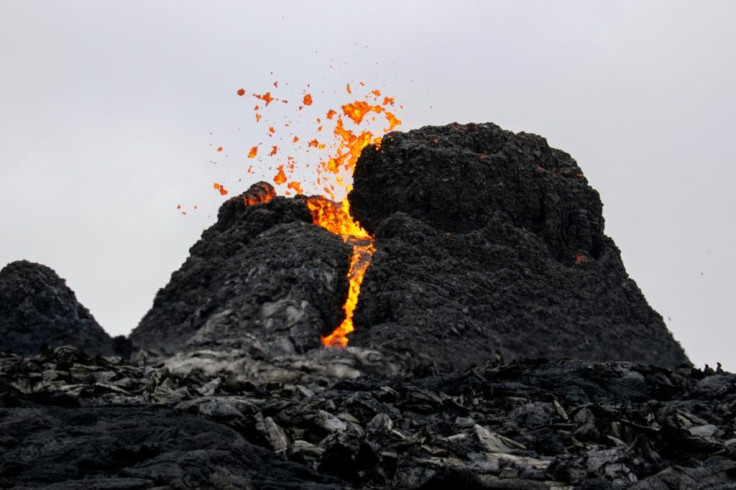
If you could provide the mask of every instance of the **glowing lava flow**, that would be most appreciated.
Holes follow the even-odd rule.
[[[353,319],[354,311],[357,305],[362,282],[374,251],[373,237],[355,221],[350,211],[349,201],[346,196],[340,204],[322,198],[309,198],[308,204],[315,223],[342,237],[344,241],[353,247],[350,268],[348,275],[349,283],[348,296],[344,305],[345,319],[328,337],[322,337],[323,345],[333,347],[345,347],[348,343],[347,335],[354,330]],[[368,131],[364,131],[357,135],[344,127],[342,118],[338,116],[333,134],[340,143],[336,155],[321,163],[319,172],[328,172],[337,175],[337,185],[343,185],[343,179],[338,175],[342,166],[351,176],[363,148],[369,144],[380,145],[380,137],[375,137]],[[361,123],[364,117],[371,112],[384,115],[389,123],[389,127],[383,131],[387,132],[402,123],[393,114],[380,105],[371,105],[363,101],[357,101],[342,106],[343,113],[357,125]],[[325,191],[334,199],[334,187],[325,187]],[[385,104],[393,104],[393,99],[385,98]],[[380,92],[374,91],[373,96],[380,97]],[[345,190],[351,190],[349,184]]]
[[[344,190],[346,196],[351,188],[346,180],[351,179],[355,165],[363,149],[370,144],[379,145],[382,135],[392,130],[402,122],[393,114],[394,98],[383,97],[380,91],[372,90],[361,100],[355,100],[341,106],[341,112],[330,109],[321,117],[316,118],[317,126],[316,133],[321,133],[327,124],[333,124],[333,141],[329,144],[312,137],[303,139],[292,133],[278,141],[295,145],[302,141],[300,149],[307,152],[327,149],[328,156],[318,164],[314,181],[309,186],[323,191],[328,197],[319,196],[309,197],[307,201],[314,223],[339,236],[353,248],[349,274],[349,292],[344,307],[345,319],[330,335],[322,338],[323,345],[333,347],[345,347],[348,343],[347,335],[354,330],[353,315],[357,305],[362,281],[374,251],[373,237],[354,220],[346,197],[340,202],[335,202],[335,191]],[[293,191],[302,194],[302,182],[291,179],[297,167],[294,156],[286,156],[286,163],[276,165],[278,172],[270,179],[278,186],[285,186],[284,194],[288,196]],[[287,100],[268,93],[252,95],[261,102],[265,102],[265,106],[255,105],[256,123],[260,123],[263,111],[272,101],[288,104]],[[379,129],[380,135],[376,136],[370,131],[357,129],[360,125],[378,121],[379,116],[386,120],[387,127]],[[318,101],[305,90],[298,111],[310,109]],[[279,138],[280,131],[273,125],[268,125],[268,138]],[[272,149],[264,158],[277,156],[285,152],[272,144]],[[251,147],[247,156],[251,159],[258,157],[258,145]],[[236,92],[240,96],[246,95],[243,88]],[[348,84],[346,93],[354,94]],[[289,129],[291,120],[282,126]],[[274,82],[274,87],[278,89],[278,82]],[[253,173],[250,167],[247,173]]]
[[[353,247],[349,273],[348,272],[349,286],[348,296],[344,306],[345,317],[342,323],[328,336],[322,338],[323,345],[333,347],[345,347],[348,342],[347,335],[354,330],[353,321],[353,314],[358,302],[362,280],[369,265],[374,251],[373,237],[355,221],[351,215],[347,198],[338,204],[323,197],[310,197],[307,202],[315,223],[323,227],[334,234],[340,235],[344,241]]]

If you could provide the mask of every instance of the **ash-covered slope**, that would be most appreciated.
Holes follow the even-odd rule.
[[[204,232],[201,239],[190,249],[190,256],[178,271],[173,274],[170,283],[157,293],[153,306],[129,337],[137,346],[161,353],[169,353],[202,348],[242,349],[255,356],[260,350],[273,355],[303,352],[320,346],[320,336],[328,334],[343,318],[342,303],[346,293],[350,251],[340,238],[313,224],[311,215],[303,199],[276,198],[273,187],[264,182],[253,185],[247,192],[224,203],[219,210],[217,223]]]
[[[81,349],[91,354],[112,355],[116,353],[116,345],[124,350],[126,341],[122,339],[112,340],[85,307],[78,302],[74,293],[58,275],[50,267],[22,260],[7,264],[0,272],[0,351],[7,351],[22,355],[36,354],[43,345],[53,347],[68,344]]]
[[[376,237],[376,250],[362,286],[351,344],[400,354],[409,362],[432,363],[443,369],[464,367],[491,357],[496,350],[507,359],[523,357],[567,357],[591,360],[628,360],[672,367],[689,360],[625,270],[614,242],[604,234],[602,205],[597,192],[589,186],[580,168],[568,154],[549,147],[544,137],[524,133],[514,134],[491,124],[451,125],[443,127],[428,127],[404,133],[392,133],[384,137],[380,148],[366,147],[354,172],[354,188],[349,197],[353,214]]]

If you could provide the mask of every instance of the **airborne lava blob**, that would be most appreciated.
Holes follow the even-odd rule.
[[[280,146],[269,144],[273,150],[258,159],[265,180],[270,180],[288,196],[293,191],[301,195],[304,187],[317,190],[325,195],[309,197],[307,203],[315,223],[336,234],[353,247],[349,275],[349,293],[344,306],[345,320],[328,336],[322,338],[323,345],[333,347],[345,347],[348,343],[347,335],[353,331],[353,314],[357,305],[362,281],[374,251],[373,238],[351,215],[347,194],[351,188],[352,174],[361,151],[369,144],[379,145],[382,136],[402,123],[393,112],[395,103],[392,97],[383,96],[379,90],[373,90],[339,107],[339,111],[331,108],[314,119],[316,127],[306,135],[293,134],[291,118],[280,124],[273,124],[266,111],[289,103],[287,99],[280,99],[277,93],[252,94],[262,105],[254,106],[257,125],[264,119],[266,137],[280,141]],[[309,162],[298,165],[294,153],[303,154],[320,151],[324,154],[314,168],[312,179],[296,180],[294,173],[311,167]],[[303,118],[306,111],[315,111],[319,99],[305,89],[298,107],[298,117]],[[259,142],[248,149],[247,157],[254,160],[258,155]],[[345,91],[353,97],[357,96],[348,84]],[[331,137],[323,136],[327,127],[331,127]],[[246,94],[241,88],[237,93],[241,97]],[[346,196],[336,203],[336,195]],[[281,136],[281,132],[287,132],[288,136]]]

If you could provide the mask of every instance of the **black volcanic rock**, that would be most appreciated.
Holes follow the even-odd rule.
[[[371,375],[351,378],[338,371],[318,371],[319,364],[353,363],[357,349],[316,349],[272,368],[276,375],[264,380],[243,376],[255,361],[245,356],[236,365],[213,370],[211,361],[196,356],[200,367],[183,372],[170,363],[152,366],[130,365],[115,358],[89,357],[67,346],[26,358],[0,353],[0,487],[29,488],[354,488],[358,489],[531,488],[732,488],[736,483],[736,439],[733,434],[736,399],[736,375],[710,369],[681,368],[674,370],[627,362],[589,363],[577,360],[527,360],[510,363],[486,362],[467,370],[444,374]]]
[[[221,424],[169,409],[141,407],[101,407],[79,408],[31,405],[10,410],[0,408],[0,418],[5,440],[0,472],[0,487],[12,482],[16,488],[101,489],[143,489],[170,485],[165,488],[267,488],[337,490],[339,481],[329,476],[321,476],[301,465],[284,460],[266,449],[249,443],[236,431]]]
[[[542,356],[603,360],[629,360],[673,367],[689,360],[625,270],[614,242],[604,234],[602,205],[597,192],[590,187],[575,161],[566,153],[549,147],[544,138],[526,133],[513,134],[492,124],[451,125],[443,127],[428,127],[404,133],[392,133],[384,137],[380,147],[367,147],[358,161],[349,198],[354,216],[376,237],[376,250],[362,286],[351,344],[404,355],[410,362],[430,363],[444,369],[463,367],[492,357],[497,351],[507,359]]]
[[[0,270],[0,350],[25,355],[37,353],[42,346],[54,347],[67,344],[72,345],[92,354],[111,355],[116,354],[116,343],[124,350],[126,341],[122,339],[112,340],[86,308],[78,302],[74,293],[54,271],[46,266],[22,260],[10,263]]]
[[[350,250],[340,238],[315,225],[304,199],[277,198],[273,189],[268,183],[258,183],[247,192],[224,203],[219,210],[217,223],[204,232],[201,239],[190,250],[190,256],[178,271],[173,274],[170,283],[157,293],[153,306],[129,337],[137,346],[154,351],[171,353],[198,348],[244,348],[265,349],[272,353],[302,352],[320,346],[320,336],[329,334],[343,319],[342,303],[346,295]]]

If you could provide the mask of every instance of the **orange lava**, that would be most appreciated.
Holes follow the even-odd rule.
[[[266,203],[272,200],[276,195],[275,191],[271,188],[261,186],[254,192],[250,192],[246,194],[243,198],[243,202],[246,207],[257,204]]]
[[[367,239],[372,241],[372,236],[354,220],[350,211],[349,200],[343,199],[339,204],[322,196],[313,196],[308,199],[307,204],[311,212],[315,222],[332,233],[340,236],[344,238],[346,242],[351,238],[362,240]]]
[[[350,212],[349,202],[346,197],[340,204],[322,197],[322,196],[308,198],[307,204],[313,216],[313,221],[329,231],[342,237],[344,241],[353,247],[353,251],[348,275],[349,283],[348,296],[343,308],[345,315],[343,322],[329,335],[321,338],[323,345],[330,347],[346,347],[348,343],[348,335],[354,331],[353,317],[358,301],[361,285],[375,248],[373,244],[374,238],[355,221]]]
[[[285,174],[284,171],[283,165],[279,165],[278,167],[278,171],[277,175],[273,178],[274,182],[278,185],[285,183],[287,179]]]
[[[216,182],[213,185],[214,189],[215,189],[219,191],[221,195],[225,195],[229,192],[225,189],[223,185]]]
[[[307,201],[314,223],[339,236],[353,248],[349,273],[349,291],[344,307],[345,319],[330,335],[322,338],[323,345],[333,347],[345,347],[348,343],[348,335],[354,330],[353,315],[358,302],[362,282],[374,251],[373,237],[352,217],[347,197],[336,203],[336,192],[347,194],[357,160],[364,148],[370,144],[379,145],[382,136],[402,123],[393,113],[394,99],[383,95],[380,90],[352,89],[348,83],[345,90],[354,99],[340,106],[340,110],[319,108],[319,116],[314,115],[315,127],[312,134],[289,135],[287,140],[275,131],[276,124],[266,124],[266,136],[282,141],[281,146],[270,145],[272,150],[264,157],[258,157],[257,162],[267,166],[267,157],[282,159],[274,176],[274,165],[261,172],[264,178],[268,178],[287,195],[292,193],[304,194],[304,184],[309,189],[321,189],[325,195],[309,197]],[[287,105],[290,97],[276,99],[269,91],[261,95],[252,94],[265,103],[265,107],[255,106],[257,123],[263,117],[270,123],[267,106],[275,99]],[[302,104],[296,108],[301,119],[317,106],[311,94],[303,90]],[[304,154],[315,151],[321,157],[314,168],[308,163],[298,168],[297,161],[293,155]],[[297,170],[303,171],[309,168],[316,170],[311,181],[302,177],[295,179]],[[248,158],[256,158],[258,154],[258,144],[251,147]],[[280,126],[289,127],[293,120],[288,119]],[[321,142],[315,138],[316,132],[320,134]],[[364,94],[362,98],[357,95],[358,91]],[[360,87],[366,87],[361,81]]]
[[[265,92],[267,93],[261,95],[255,94],[253,95],[257,98],[264,101],[267,107],[270,103],[270,102],[274,100],[270,93],[271,92]]]
[[[302,194],[304,193],[300,183],[301,182],[293,181],[289,183],[287,187],[290,189],[294,190],[297,194]]]

